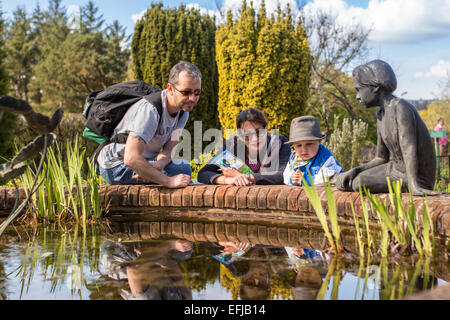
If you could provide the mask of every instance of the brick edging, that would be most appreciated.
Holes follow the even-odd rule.
[[[117,210],[124,207],[131,207],[137,209],[161,207],[170,208],[213,208],[260,211],[269,210],[296,213],[294,212],[309,213],[314,212],[303,188],[295,186],[279,185],[238,186],[198,185],[191,185],[184,188],[174,189],[153,185],[102,185],[100,189],[102,207],[108,206]],[[436,232],[442,235],[450,236],[450,194],[427,197],[427,202],[436,228]],[[353,215],[351,207],[352,202],[358,216],[362,217],[362,207],[359,193],[353,192],[343,192],[332,188],[336,201],[339,216],[351,219]],[[0,211],[11,210],[15,202],[16,194],[15,188],[0,188]],[[420,220],[424,202],[421,196],[413,197],[417,217]],[[327,201],[324,187],[316,187],[322,203],[322,207],[327,211]],[[403,201],[405,205],[410,201],[410,194],[403,194]],[[390,204],[388,194],[379,194],[378,196]],[[24,200],[25,194],[23,188],[19,188],[20,199]],[[392,212],[393,208],[389,204],[387,208]]]

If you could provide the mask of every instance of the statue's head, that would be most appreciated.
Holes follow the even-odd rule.
[[[384,91],[390,93],[394,92],[397,86],[397,82],[395,74],[389,64],[381,60],[374,60],[357,67],[353,70],[354,86],[357,91],[357,99],[361,101],[365,106],[369,107],[378,105],[380,92]]]

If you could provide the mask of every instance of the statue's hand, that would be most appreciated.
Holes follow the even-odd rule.
[[[415,186],[411,188],[411,192],[414,196],[418,196],[425,195],[430,196],[443,194],[443,192],[441,191],[431,190],[423,188],[418,186]]]
[[[355,178],[358,174],[358,171],[354,168],[344,173],[339,174],[336,178],[336,186],[339,190],[344,191],[352,191],[352,183]]]

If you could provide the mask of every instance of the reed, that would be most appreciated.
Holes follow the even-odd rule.
[[[358,244],[359,252],[360,257],[363,258],[365,257],[365,245],[362,233],[362,231],[360,228],[359,224],[359,220],[357,216],[354,208],[353,201],[350,202],[352,211],[353,217],[355,224],[356,239]]]
[[[70,218],[80,222],[85,222],[88,220],[96,220],[100,219],[102,213],[102,209],[100,205],[99,186],[103,181],[96,173],[96,169],[94,164],[90,159],[85,156],[85,149],[80,149],[77,135],[75,139],[66,141],[66,161],[63,161],[60,143],[56,142],[54,147],[48,149],[48,160],[44,165],[44,169],[39,175],[39,179],[43,179],[43,184],[39,187],[37,195],[33,195],[32,200],[31,211],[36,221],[60,221]],[[21,179],[22,184],[28,195],[28,193],[36,175],[36,171],[29,167]]]
[[[22,256],[23,260],[12,276],[19,279],[21,284],[20,295],[22,298],[23,293],[28,291],[31,286],[36,276],[46,278],[51,284],[50,293],[54,293],[64,286],[68,287],[73,295],[77,294],[81,297],[81,288],[87,285],[84,275],[86,272],[85,268],[88,266],[91,272],[100,271],[99,247],[102,240],[100,236],[101,232],[99,225],[86,225],[80,228],[79,224],[75,224],[71,227],[65,230],[53,224],[49,225],[32,230]]]
[[[382,235],[380,249],[382,256],[387,256],[388,245],[396,245],[399,247],[407,247],[410,252],[417,252],[420,256],[429,255],[433,255],[435,247],[435,242],[433,232],[433,225],[427,204],[426,197],[424,199],[424,206],[421,218],[423,226],[419,226],[416,217],[416,212],[412,194],[410,194],[410,200],[406,208],[404,208],[401,188],[402,180],[391,183],[387,176],[389,191],[389,198],[393,211],[391,215],[388,211],[387,204],[372,194],[364,187],[364,192],[370,203],[377,215],[382,228]]]
[[[328,212],[328,218],[322,206],[320,197],[313,182],[310,187],[307,183],[304,177],[302,177],[303,183],[303,187],[318,219],[325,233],[327,238],[330,245],[337,254],[342,254],[342,248],[340,240],[340,228],[338,222],[338,218],[336,202],[334,195],[333,195],[329,181],[324,185],[325,190],[327,198]],[[328,225],[328,220],[330,221],[331,231]],[[311,175],[309,180],[312,181]]]

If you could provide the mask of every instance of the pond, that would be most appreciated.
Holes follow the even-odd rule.
[[[320,230],[287,226],[245,224],[246,230],[267,230],[271,231],[255,239],[248,232],[248,242],[228,241],[225,236],[231,229],[242,230],[242,224],[231,224],[221,232],[217,226],[212,236],[207,231],[211,223],[206,222],[166,221],[155,220],[134,222],[106,221],[100,225],[44,226],[34,227],[10,226],[0,239],[0,299],[15,300],[150,300],[158,299],[229,300],[253,299],[272,300],[300,300],[304,299],[343,300],[379,300],[402,299],[410,295],[448,283],[450,276],[450,264],[445,259],[415,260],[408,258],[393,261],[385,259],[357,260],[345,256],[338,259],[322,250],[323,236]],[[280,235],[278,244],[272,241],[269,235],[272,231]],[[185,232],[190,229],[197,232]],[[181,232],[176,232],[181,225]],[[292,239],[292,234],[299,238]]]

